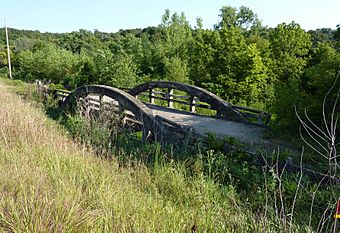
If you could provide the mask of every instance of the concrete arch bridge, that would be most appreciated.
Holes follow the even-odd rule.
[[[196,86],[175,82],[160,81],[144,83],[131,89],[122,89],[101,85],[89,85],[78,88],[71,92],[57,89],[50,89],[37,81],[37,92],[47,94],[51,94],[55,97],[60,99],[61,106],[64,110],[71,111],[78,109],[83,116],[90,118],[96,116],[111,115],[120,116],[119,120],[126,126],[143,132],[143,139],[151,138],[155,140],[166,142],[173,142],[189,133],[196,136],[203,136],[209,133],[215,134],[218,138],[233,137],[242,142],[249,143],[265,143],[266,141],[263,136],[270,119],[271,115],[265,112],[240,106],[236,106],[229,103],[212,93],[202,88]]]

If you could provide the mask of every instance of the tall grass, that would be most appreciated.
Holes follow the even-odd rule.
[[[312,232],[332,229],[335,222],[331,219],[334,201],[340,194],[327,186],[319,187],[305,176],[300,176],[277,172],[275,166],[266,166],[261,168],[255,164],[252,156],[237,150],[224,152],[225,141],[219,141],[209,136],[207,142],[200,141],[193,146],[163,148],[158,144],[141,143],[134,134],[112,134],[99,122],[94,121],[88,122],[80,117],[61,117],[58,122],[47,118],[46,114],[55,119],[59,116],[53,107],[44,107],[34,102],[24,100],[34,95],[34,87],[24,83],[0,80],[0,231],[13,232],[56,232],[157,232]],[[238,144],[231,137],[227,144]],[[268,155],[278,158],[283,154]],[[25,98],[14,95],[13,91],[18,93]],[[321,218],[323,227],[319,228]]]
[[[110,160],[99,157],[90,148],[75,144],[63,129],[56,123],[46,118],[43,112],[9,91],[7,86],[0,83],[0,230],[7,232],[193,232],[254,232],[273,231],[279,229],[275,222],[264,218],[261,214],[255,215],[242,204],[233,186],[220,186],[203,174],[189,175],[183,162],[164,163],[160,161],[151,172],[144,164],[139,163],[120,165],[113,156]]]

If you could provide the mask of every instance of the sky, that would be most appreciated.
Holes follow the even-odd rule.
[[[0,19],[6,20],[7,26],[11,28],[34,30],[38,30],[41,32],[70,32],[84,29],[92,31],[96,29],[103,32],[114,32],[124,29],[142,28],[159,25],[166,8],[172,13],[176,12],[181,13],[182,11],[193,28],[196,24],[196,17],[202,17],[204,28],[212,28],[219,20],[219,10],[223,6],[230,6],[239,8],[241,6],[249,7],[261,19],[263,24],[272,27],[276,27],[280,23],[289,23],[293,21],[299,23],[301,27],[307,30],[322,28],[330,28],[335,29],[337,24],[340,24],[340,0],[166,0],[96,0],[0,0]]]

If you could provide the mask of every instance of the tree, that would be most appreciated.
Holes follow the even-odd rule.
[[[0,49],[0,69],[4,67],[6,67],[7,63],[7,54],[5,50],[5,46],[2,46],[4,47]]]
[[[235,26],[228,26],[224,25],[221,29],[213,31],[205,30],[196,30],[195,41],[193,48],[194,54],[192,60],[191,74],[196,83],[205,87],[227,100],[234,103],[243,103],[250,104],[267,100],[271,95],[270,80],[267,74],[268,69],[262,61],[261,54],[255,43],[247,45],[242,29]]]
[[[98,84],[110,85],[109,86],[126,88],[135,86],[139,81],[137,76],[138,70],[136,65],[133,60],[132,56],[128,54],[123,52],[114,54],[108,49],[101,49],[90,55],[86,54],[81,55],[87,57],[81,69],[76,82],[76,86],[95,83]]]
[[[79,70],[82,63],[80,57],[67,50],[59,48],[55,45],[51,44],[46,44],[35,51],[25,50],[18,54],[18,70],[17,74],[19,78],[27,80],[31,80],[38,79],[48,81],[54,83],[62,83],[66,79],[70,79],[74,78],[77,74]]]
[[[299,78],[303,72],[305,66],[306,66],[311,45],[310,35],[303,30],[299,25],[293,22],[289,24],[282,23],[278,25],[275,29],[270,32],[270,42],[271,56],[274,62],[273,67],[277,79],[282,81],[286,81],[290,78]]]
[[[173,56],[177,56],[183,60],[188,60],[188,46],[192,39],[192,34],[191,29],[188,22],[183,12],[179,15],[175,12],[170,18],[169,14],[169,10],[167,10],[163,17],[163,20],[161,26],[164,30],[165,37],[164,40],[164,46],[166,51],[166,55],[169,59]]]
[[[334,46],[339,53],[340,51],[340,24],[337,25],[337,30],[334,32],[333,37],[335,41],[334,44]]]
[[[91,51],[102,48],[102,44],[98,38],[96,38],[94,34],[90,31],[85,30],[80,28],[79,32],[75,32],[67,33],[63,34],[59,40],[58,41],[58,45],[62,48],[64,48],[74,53],[79,54],[80,54],[81,50],[83,49]]]
[[[186,62],[184,62],[179,58],[175,56],[174,56],[170,58],[165,58],[164,61],[165,76],[166,80],[173,81],[177,82],[188,83],[189,71],[188,67]]]
[[[336,91],[340,89],[340,80],[336,82],[333,88],[335,92],[330,93],[328,97],[328,102],[323,106],[323,98],[326,94],[331,88],[334,83],[337,76],[340,71],[340,53],[338,52],[332,47],[327,43],[319,43],[318,47],[314,51],[310,64],[310,65],[306,70],[304,75],[306,84],[306,91],[308,94],[308,103],[307,108],[310,116],[314,122],[320,123],[320,119],[322,119],[319,114],[319,109],[325,107],[325,111],[330,114],[332,106],[335,101],[336,97]]]
[[[273,81],[268,74],[268,69],[264,63],[262,59],[260,51],[257,48],[256,44],[252,44],[247,46],[247,50],[245,51],[244,58],[245,60],[243,69],[245,70],[244,79],[240,82],[239,86],[244,86],[243,98],[248,105],[254,103],[266,103],[272,101],[273,95],[273,89],[272,87]]]
[[[216,65],[214,62],[215,57],[217,48],[217,44],[219,43],[220,37],[218,32],[210,30],[206,30],[198,28],[193,33],[193,39],[190,45],[189,54],[190,54],[188,62],[190,73],[190,79],[195,85],[202,86],[202,83],[207,83],[211,81],[213,71]]]
[[[125,53],[130,55],[133,60],[133,61],[140,69],[140,65],[142,62],[143,58],[142,39],[138,37],[137,37],[133,34],[129,33],[124,36],[118,36],[107,44],[113,54],[123,54]]]
[[[328,42],[330,43],[335,39],[333,38],[334,34],[333,30],[330,28],[320,28],[322,29],[310,30],[307,32],[310,34],[313,45],[313,47],[317,47],[318,43],[323,42]]]
[[[224,27],[236,27],[241,29],[245,32],[250,30],[254,32],[258,32],[262,27],[261,21],[258,18],[257,14],[254,13],[250,8],[243,6],[242,5],[239,9],[229,6],[225,6],[220,9],[220,13],[219,18],[220,16],[221,20],[216,26],[215,24],[215,29],[220,29]]]
[[[189,70],[188,62],[189,58],[189,46],[192,40],[192,34],[190,26],[183,13],[179,15],[180,14],[175,13],[171,15],[170,11],[166,10],[162,18],[162,22],[160,26],[161,33],[157,34],[150,40],[146,35],[142,35],[141,40],[143,52],[142,53],[141,66],[142,74],[149,76],[154,80],[158,80],[162,79],[171,81],[188,82]]]
[[[267,68],[262,61],[260,53],[255,44],[247,45],[243,44],[242,39],[237,44],[241,45],[239,47],[232,43],[224,47],[223,46],[223,51],[229,51],[225,54],[220,54],[220,63],[223,67],[220,71],[220,73],[215,80],[213,87],[217,89],[220,96],[225,99],[234,103],[245,103],[249,105],[256,102],[265,102],[272,97],[272,92],[270,79],[267,74]]]
[[[295,118],[295,111],[294,106],[301,107],[305,106],[304,99],[306,98],[304,89],[302,85],[302,76],[308,61],[308,58],[311,47],[310,35],[303,30],[298,24],[293,22],[289,24],[282,23],[270,32],[270,41],[271,57],[273,62],[271,67],[272,71],[271,72],[275,78],[275,99],[273,105],[273,110],[277,115],[278,123],[284,127],[288,126],[297,129],[297,122]]]

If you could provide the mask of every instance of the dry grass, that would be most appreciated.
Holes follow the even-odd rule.
[[[232,188],[221,188],[202,175],[188,176],[181,164],[176,163],[157,166],[152,173],[143,165],[119,167],[115,159],[108,161],[100,158],[90,151],[74,143],[56,123],[47,119],[42,111],[11,92],[0,80],[0,230],[7,232],[189,232],[197,227],[198,232],[252,232],[275,231],[276,226],[260,217],[255,217],[240,205],[235,192]]]

